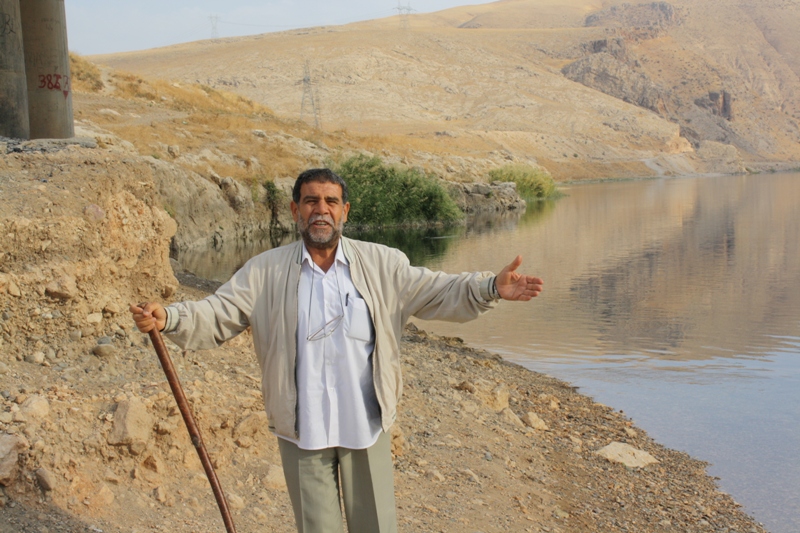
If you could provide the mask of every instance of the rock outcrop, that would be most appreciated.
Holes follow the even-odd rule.
[[[567,65],[561,71],[567,78],[629,103],[651,110],[663,116],[668,114],[667,104],[663,96],[663,91],[643,72],[638,72],[628,64],[618,59],[620,48],[612,46],[611,51],[601,51]]]

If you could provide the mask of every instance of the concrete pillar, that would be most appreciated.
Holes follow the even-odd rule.
[[[19,0],[0,0],[0,136],[22,139],[30,139],[27,90]]]
[[[66,17],[64,0],[21,0],[20,4],[28,94],[30,129],[31,139],[46,138],[69,138],[74,136],[74,127],[66,23]]]

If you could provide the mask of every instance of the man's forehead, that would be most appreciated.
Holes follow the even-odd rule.
[[[339,184],[330,182],[311,181],[302,184],[300,190],[300,195],[301,199],[308,196],[317,197],[324,197],[326,198],[335,197],[341,200],[343,192],[342,188]]]

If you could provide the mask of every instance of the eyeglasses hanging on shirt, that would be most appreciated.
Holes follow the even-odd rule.
[[[335,265],[334,277],[337,285],[337,293],[339,296],[341,307],[341,312],[326,323],[321,327],[312,332],[310,330],[311,324],[311,311],[313,300],[313,293],[315,282],[314,277],[316,273],[316,268],[312,264],[312,275],[308,309],[309,313],[308,325],[309,331],[306,340],[312,342],[326,338],[333,334],[343,321],[345,308],[349,302],[349,292],[346,294],[344,302],[342,304],[340,287],[338,279],[338,270]]]

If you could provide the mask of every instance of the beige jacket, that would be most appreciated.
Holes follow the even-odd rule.
[[[296,419],[297,391],[295,375],[298,304],[297,297],[302,255],[302,241],[267,251],[251,259],[212,295],[200,301],[168,305],[166,336],[184,349],[199,350],[217,347],[250,326],[262,375],[262,392],[271,430],[278,435],[297,438]],[[376,395],[381,408],[382,426],[386,432],[396,419],[396,407],[402,392],[400,360],[400,342],[403,329],[409,317],[464,322],[475,318],[495,305],[488,294],[493,275],[489,272],[454,275],[411,266],[406,256],[395,248],[344,238],[340,240],[349,263],[353,282],[367,303],[376,334],[373,356],[373,377]]]

